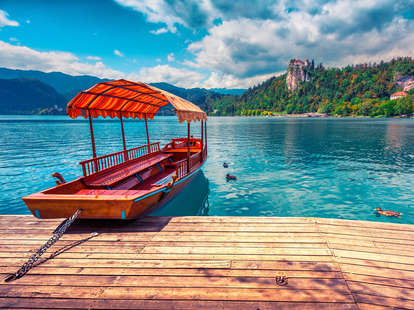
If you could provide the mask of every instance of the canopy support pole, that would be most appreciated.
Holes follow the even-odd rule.
[[[96,158],[97,157],[96,154],[95,142],[93,128],[92,122],[92,118],[90,114],[89,115],[89,121],[91,137],[92,148],[93,154],[93,158]]]
[[[92,148],[93,154],[93,158],[95,159],[97,157],[96,152],[95,142],[93,128],[92,122],[92,118],[89,111],[89,121],[91,137]],[[97,160],[94,160],[94,169],[96,173],[98,170],[98,164]]]
[[[205,121],[201,120],[201,151],[200,162],[203,162],[203,158],[204,142],[204,122]]]
[[[148,154],[150,154],[150,143],[148,129],[147,119],[147,115],[145,115],[145,120],[146,132],[147,142]]]
[[[120,113],[120,119],[122,135],[123,147],[124,153],[124,157],[125,161],[128,160],[128,155],[126,151],[126,145],[124,129],[123,122],[122,113]]]
[[[204,125],[205,129],[204,127],[205,135],[205,142],[206,154],[207,152],[207,122],[205,119],[205,127]]]
[[[188,122],[187,125],[188,123],[187,129],[188,133],[187,150],[187,174],[191,173],[190,172],[190,121],[188,121]]]

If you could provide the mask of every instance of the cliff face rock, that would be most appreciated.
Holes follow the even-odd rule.
[[[308,59],[304,62],[299,59],[292,59],[289,64],[287,72],[286,82],[287,86],[290,91],[294,91],[297,87],[300,82],[304,82],[309,81],[310,77],[308,73],[307,73],[310,66]]]
[[[401,76],[397,75],[394,80],[395,80],[395,84],[403,89],[403,91],[407,92],[412,89],[414,88],[414,76],[408,75]]]

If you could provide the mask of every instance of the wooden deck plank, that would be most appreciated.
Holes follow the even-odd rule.
[[[0,307],[26,309],[62,308],[133,309],[301,309],[361,309],[414,308],[414,225],[313,218],[192,217],[148,217],[135,221],[77,221],[63,237],[43,257],[48,258],[51,253],[89,237],[91,232],[98,231],[98,236],[64,251],[52,259],[44,260],[24,277],[10,283],[0,282]],[[0,257],[0,278],[14,271],[46,240],[61,220],[41,220],[27,216],[0,216]],[[277,285],[274,278],[282,274],[288,278],[287,286]]]
[[[344,278],[349,281],[360,282],[364,283],[384,285],[389,286],[393,286],[397,287],[404,288],[414,289],[414,280],[410,280],[405,278],[401,279],[402,278],[396,278],[382,277],[367,275],[362,275],[351,273],[343,273]]]
[[[58,286],[81,287],[87,286],[100,287],[157,287],[200,288],[241,288],[285,290],[329,290],[333,288],[336,290],[347,291],[345,280],[342,278],[330,278],[326,279],[314,278],[291,278],[287,286],[279,286],[275,285],[275,275],[268,277],[248,277],[244,276],[230,277],[216,277],[211,275],[202,277],[186,276],[171,276],[167,275],[159,276],[105,276],[67,275],[63,277],[57,277],[54,275],[34,275],[30,274],[17,281],[7,283],[0,280],[0,286],[5,285],[39,285]]]
[[[58,298],[70,296],[73,298],[120,299],[158,299],[163,300],[168,299],[195,300],[246,301],[289,301],[294,300],[298,302],[352,302],[352,297],[346,289],[341,286],[337,289],[335,287],[325,290],[303,290],[270,288],[266,289],[238,288],[215,288],[159,287],[140,287],[139,289],[134,287],[103,287],[87,286],[83,287],[63,286],[52,286],[38,285],[32,286],[26,285],[0,285],[0,297],[29,297],[33,298],[42,296],[45,297]]]
[[[361,294],[355,294],[354,297],[359,306],[360,303],[373,305],[384,306],[388,308],[389,309],[395,307],[393,308],[404,309],[414,309],[414,302],[411,300],[409,300],[401,298],[396,298],[377,296],[373,295]]]
[[[34,299],[28,298],[0,298],[0,304],[4,304],[9,309],[27,307],[30,309],[44,309],[45,306],[48,309],[58,307],[62,309],[84,308],[93,309],[151,309],[155,310],[178,309],[209,309],[213,310],[220,309],[238,310],[242,309],[251,310],[271,310],[278,309],[283,310],[287,309],[292,310],[314,310],[312,309],[331,310],[334,308],[340,310],[354,310],[358,309],[356,305],[349,303],[317,303],[307,302],[309,303],[297,302],[293,303],[289,302],[267,302],[255,301],[251,302],[229,301],[204,301],[194,300],[190,301],[178,300],[137,300],[101,299],[67,299],[61,298],[57,299],[49,298],[38,298]]]
[[[137,260],[97,259],[60,259],[54,258],[43,263],[42,266],[65,267],[76,267],[80,268],[84,267],[115,268],[230,268],[231,262],[230,260],[194,260],[186,259],[188,260],[172,259],[168,260],[164,259]],[[27,259],[0,258],[0,266],[15,266],[13,267],[21,266]]]
[[[339,271],[319,270],[310,270],[303,268],[303,270],[298,269],[294,270],[290,269],[285,266],[277,266],[272,269],[216,269],[210,268],[207,270],[204,268],[190,268],[182,269],[178,268],[174,269],[170,268],[115,268],[81,267],[77,268],[71,267],[60,267],[58,268],[42,266],[38,266],[30,271],[29,275],[90,275],[107,275],[120,276],[124,275],[145,276],[198,276],[203,277],[207,276],[218,277],[269,277],[274,278],[278,273],[282,273],[290,278],[315,278],[320,279],[343,278],[343,276]],[[15,270],[9,266],[7,267],[0,267],[0,274],[5,275]]]

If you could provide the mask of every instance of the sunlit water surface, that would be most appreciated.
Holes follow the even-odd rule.
[[[194,180],[177,198],[153,214],[160,215],[300,216],[371,220],[414,224],[414,120],[404,119],[325,119],[261,118],[218,118],[210,117],[208,123],[208,161]],[[0,214],[29,214],[20,197],[55,185],[50,173],[58,171],[68,180],[74,179],[82,173],[78,162],[91,157],[90,139],[88,122],[82,119],[72,120],[65,116],[0,116]],[[98,156],[120,150],[122,146],[120,123],[115,120],[96,120],[94,125]],[[178,123],[175,117],[159,117],[148,123],[152,141],[168,142],[172,138],[186,135],[186,125]],[[125,126],[128,148],[145,144],[145,129],[143,121],[127,120]],[[378,217],[372,212],[376,206],[404,213],[401,219]],[[226,172],[237,176],[237,181],[225,181]],[[192,125],[194,135],[199,136],[200,126]],[[230,168],[224,169],[222,162],[227,162]]]

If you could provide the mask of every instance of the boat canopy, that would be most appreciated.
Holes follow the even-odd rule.
[[[68,103],[67,108],[68,115],[72,118],[76,118],[79,116],[96,118],[99,116],[112,118],[117,117],[147,119],[153,119],[155,115],[161,107],[171,104],[175,109],[179,122],[188,121],[188,122],[195,121],[207,120],[206,113],[194,104],[184,99],[165,91],[149,85],[125,80],[117,80],[99,83],[87,90],[81,92]]]

